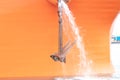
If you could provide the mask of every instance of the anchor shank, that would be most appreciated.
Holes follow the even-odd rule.
[[[63,29],[61,28],[63,28],[62,15],[62,5],[61,0],[58,0],[58,17],[59,21],[58,19],[59,23],[59,27],[58,38],[59,41],[58,42],[59,46],[58,44],[59,48],[58,46],[59,50],[58,48],[60,55],[63,51],[62,47],[63,49]]]

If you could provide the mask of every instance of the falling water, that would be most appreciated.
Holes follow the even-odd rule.
[[[79,65],[79,70],[76,71],[80,71],[82,69],[88,70],[83,72],[86,72],[87,72],[87,74],[90,69],[88,71],[89,63],[86,58],[86,53],[82,39],[81,35],[79,34],[79,30],[74,18],[71,11],[69,9],[68,5],[62,0],[61,1],[61,3],[63,11],[63,16],[64,18],[63,19],[64,23],[69,22],[70,25],[68,25],[64,27],[65,31],[66,32],[70,31],[68,29],[70,28],[72,32],[74,40],[76,40],[76,44],[79,51],[79,57],[80,61],[78,65]],[[81,72],[78,72],[78,76],[79,74]],[[68,35],[66,36],[70,36],[69,35],[67,32]],[[84,74],[86,73],[82,73]]]

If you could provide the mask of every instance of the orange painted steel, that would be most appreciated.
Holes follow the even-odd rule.
[[[52,5],[46,0],[0,0],[0,77],[12,77],[39,76],[52,76],[63,75],[63,73],[61,63],[57,63],[52,60],[49,56],[55,51],[57,50],[58,37],[57,32],[58,34],[58,24],[57,7]],[[113,70],[111,65],[110,62],[109,55],[110,57],[109,50],[109,31],[113,20],[117,14],[120,9],[120,0],[70,0],[72,1],[68,4],[70,8],[70,9],[74,15],[76,20],[76,22],[79,26],[80,32],[83,37],[84,42],[86,51],[87,51],[87,57],[88,59],[93,61],[93,64],[91,64],[92,73],[111,73]],[[79,54],[75,46],[68,55],[67,58],[67,62],[65,65],[66,69],[65,70],[65,75],[75,75],[77,71],[78,67],[77,65],[79,61],[79,59],[75,58]]]

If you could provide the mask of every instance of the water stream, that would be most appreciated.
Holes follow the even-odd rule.
[[[61,1],[63,16],[63,24],[69,23],[65,26],[63,26],[64,29],[64,33],[65,31],[69,39],[70,37],[70,39],[73,38],[75,41],[76,39],[76,44],[77,48],[79,51],[79,56],[78,54],[79,60],[79,64],[78,65],[79,69],[76,71],[79,71],[75,74],[77,75],[81,74],[80,70],[83,69],[86,71],[82,71],[85,73],[81,73],[86,75],[89,74],[91,69],[90,70],[90,65],[91,61],[88,61],[86,57],[86,53],[87,53],[85,50],[84,44],[83,41],[81,34],[80,36],[79,28],[76,23],[75,20],[74,15],[73,17],[72,13],[69,8],[67,4],[62,0]],[[70,32],[72,35],[72,36],[71,38],[70,36]]]

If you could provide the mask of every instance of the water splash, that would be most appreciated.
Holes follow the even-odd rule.
[[[68,34],[67,36],[70,37],[69,34],[68,35],[69,30],[68,30],[70,27],[72,35],[74,39],[75,40],[76,40],[78,51],[79,49],[79,57],[80,61],[78,65],[79,65],[79,70],[78,71],[82,70],[80,69],[84,69],[87,71],[83,71],[87,73],[90,72],[90,66],[91,60],[90,62],[88,61],[87,61],[85,48],[83,42],[81,35],[79,34],[79,30],[77,25],[75,21],[75,19],[72,14],[72,13],[69,9],[68,5],[62,0],[61,1],[61,3],[63,11],[63,24],[67,22],[69,22],[70,25],[66,25],[64,28],[64,29],[67,35]],[[79,71],[78,74],[80,73]]]

